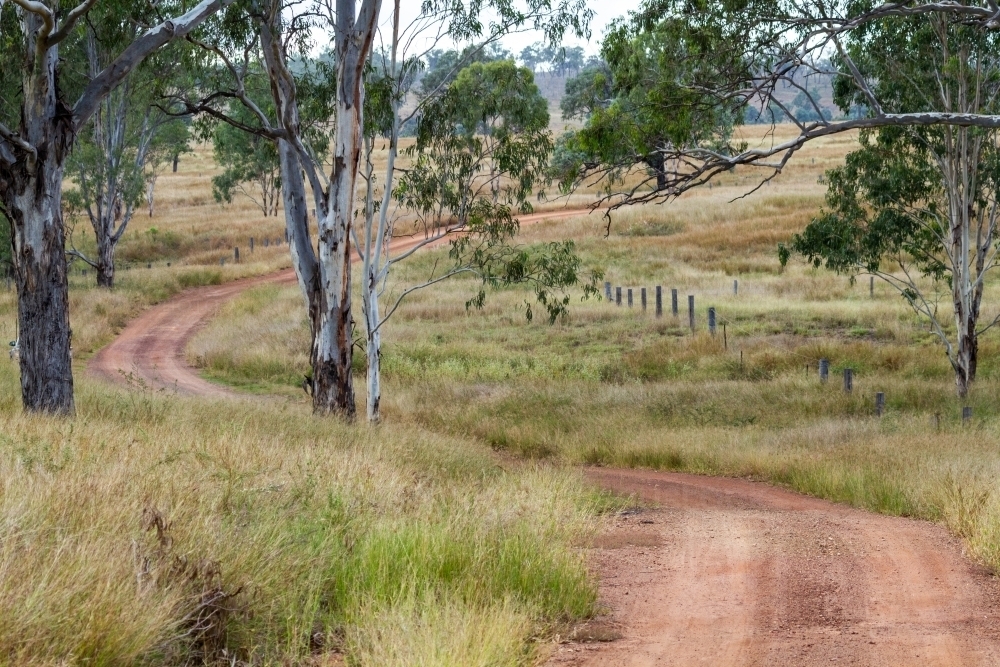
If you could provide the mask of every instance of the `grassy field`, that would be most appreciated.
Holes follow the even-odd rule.
[[[609,235],[600,214],[528,226],[521,235],[525,243],[574,238],[587,266],[601,268],[613,285],[633,288],[636,308],[618,307],[603,300],[574,303],[569,319],[554,325],[525,321],[523,303],[530,295],[515,290],[493,295],[483,311],[466,311],[464,304],[476,282],[457,280],[416,294],[384,330],[385,408],[390,423],[409,423],[449,436],[471,439],[498,452],[553,463],[634,466],[753,477],[876,511],[944,521],[967,539],[971,552],[991,567],[1000,568],[1000,496],[994,492],[1000,454],[995,446],[1000,430],[994,411],[1000,397],[1000,344],[994,334],[983,338],[978,383],[970,399],[960,404],[945,353],[927,327],[887,285],[877,283],[871,297],[867,277],[855,281],[794,261],[783,271],[777,259],[776,245],[800,230],[822,205],[824,190],[818,176],[844,158],[854,138],[845,136],[811,144],[785,173],[747,198],[740,198],[755,182],[751,173],[735,172],[714,186],[667,205],[624,210],[613,216]],[[232,302],[190,345],[189,359],[218,381],[304,400],[296,386],[305,366],[306,327],[296,291],[264,286]],[[416,257],[391,286],[398,292],[445,260],[443,250]],[[651,313],[654,285],[663,285],[667,315],[659,320]],[[996,282],[988,287],[983,319],[1000,311]],[[686,296],[696,296],[696,332],[687,329]],[[854,370],[854,392],[848,396],[841,389],[840,372],[846,367]],[[820,357],[831,360],[831,381],[820,385],[817,368]],[[719,335],[707,334],[707,307],[718,309]],[[886,392],[887,416],[875,418],[874,394]],[[669,289],[680,291],[680,318],[669,314]],[[651,312],[640,312],[638,289],[647,286]],[[974,407],[974,422],[964,426],[959,418],[964,404]],[[946,289],[941,295],[942,312],[950,310]]]
[[[281,221],[263,217],[246,201],[222,208],[209,198],[210,152],[203,150],[182,159],[180,172],[161,176],[156,217],[137,217],[122,242],[118,286],[114,292],[99,291],[78,264],[71,270],[71,303],[78,415],[69,421],[21,414],[16,364],[0,362],[0,592],[0,665],[244,664],[385,665],[524,665],[546,652],[545,639],[593,613],[597,591],[579,551],[607,511],[623,504],[589,490],[575,471],[546,462],[524,461],[484,448],[474,439],[393,422],[377,430],[313,418],[302,400],[215,402],[187,399],[132,383],[128,388],[109,387],[87,378],[84,363],[140,310],[189,287],[271,272],[289,265]],[[0,337],[16,337],[14,294],[0,291]],[[288,308],[275,326],[296,329],[301,317],[287,293],[274,303]],[[243,263],[219,265],[237,245],[243,250]],[[74,242],[84,250],[89,242],[79,227]],[[266,374],[256,381],[270,390],[276,379]],[[251,318],[254,331],[267,327],[266,320]],[[252,255],[246,246],[251,235],[258,241]]]
[[[21,415],[15,366],[0,365],[0,663],[125,665],[221,661],[239,664],[525,665],[545,654],[550,636],[594,612],[595,592],[580,547],[621,502],[586,489],[577,464],[634,466],[753,477],[878,511],[945,521],[984,563],[1000,569],[1000,494],[996,494],[1000,344],[992,334],[983,341],[973,424],[962,425],[949,366],[927,327],[885,286],[868,287],[794,261],[782,272],[775,246],[803,227],[823,202],[819,174],[842,160],[853,139],[841,136],[808,147],[785,174],[747,198],[734,199],[754,184],[750,172],[727,175],[720,184],[672,203],[617,212],[608,233],[599,214],[526,226],[524,243],[574,238],[587,266],[601,269],[615,286],[664,286],[668,313],[662,318],[600,300],[574,301],[569,318],[554,325],[524,319],[525,291],[492,293],[483,311],[464,308],[477,283],[459,279],[416,293],[384,328],[384,424],[377,428],[312,418],[299,384],[308,364],[308,330],[298,289],[263,285],[234,300],[189,344],[188,357],[206,376],[257,395],[231,403],[186,399],[140,386],[113,389],[85,378],[83,363],[141,309],[182,289],[287,267],[286,246],[246,250],[246,238],[281,238],[282,224],[239,202],[223,209],[210,200],[211,153],[201,150],[161,179],[157,217],[135,220],[120,253],[130,264],[114,293],[99,292],[77,266],[71,279],[79,415],[67,421]],[[447,261],[445,249],[418,254],[391,279],[392,295]],[[0,334],[14,338],[14,296],[0,292]],[[837,373],[846,366],[855,370],[854,394],[844,395]],[[686,295],[696,295],[697,332],[687,330]],[[821,386],[815,366],[821,357],[831,360],[831,381]],[[707,307],[718,309],[720,335],[706,333]],[[874,392],[887,392],[887,416],[874,417]],[[997,284],[989,285],[984,316],[997,312]],[[669,314],[669,288],[681,294],[681,318]],[[245,262],[219,266],[240,245]]]

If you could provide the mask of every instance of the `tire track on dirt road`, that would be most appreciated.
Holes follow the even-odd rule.
[[[575,631],[580,638],[619,639],[607,642],[571,642],[558,645],[547,664],[553,667],[742,666],[810,667],[818,665],[861,665],[871,667],[1000,665],[1000,588],[995,580],[963,555],[960,541],[937,524],[876,515],[764,485],[740,480],[643,471],[591,468],[585,473],[594,484],[620,493],[633,494],[659,507],[618,517],[613,528],[598,537],[588,555],[599,581],[599,596],[606,613]],[[175,388],[182,394],[234,398],[241,395],[202,379],[185,361],[185,345],[222,305],[248,288],[267,283],[295,284],[295,274],[290,270],[218,286],[191,289],[144,312],[89,362],[89,374],[122,383],[121,372],[132,373],[154,388]],[[521,218],[524,223],[581,213],[564,211]]]
[[[634,495],[659,507],[617,518],[613,529],[598,538],[591,559],[601,584],[600,598],[608,613],[576,631],[581,638],[621,635],[615,642],[560,644],[548,665],[563,667],[643,667],[657,665],[769,666],[860,665],[868,667],[1000,665],[1000,589],[994,578],[964,557],[960,541],[941,526],[922,521],[878,515],[745,480],[646,471],[587,468],[586,477],[603,488]]]

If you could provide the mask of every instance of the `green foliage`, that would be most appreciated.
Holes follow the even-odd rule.
[[[458,75],[463,69],[475,63],[488,63],[504,60],[512,60],[511,54],[499,45],[493,43],[486,45],[472,45],[460,50],[435,50],[430,52],[427,57],[427,70],[420,78],[420,94],[425,97],[440,94]]]
[[[578,158],[559,163],[557,175],[565,189],[573,186],[585,172],[600,169],[608,178],[608,189],[621,184],[623,177],[635,167],[646,167],[657,191],[666,186],[663,150],[672,147],[701,147],[717,149],[728,142],[733,126],[743,121],[742,100],[715,92],[722,86],[751,79],[755,66],[743,57],[739,45],[747,17],[737,22],[727,6],[710,11],[696,2],[674,1],[647,1],[641,11],[611,24],[602,46],[602,54],[610,73],[612,103],[592,108],[585,128],[562,138],[564,155]]]
[[[936,280],[951,280],[952,268],[946,251],[953,227],[966,213],[972,221],[986,215],[995,202],[1000,180],[1000,155],[993,130],[968,130],[967,145],[956,141],[955,130],[946,126],[885,127],[860,133],[860,149],[847,155],[845,165],[828,172],[827,209],[793,240],[791,247],[779,249],[781,259],[786,262],[792,251],[805,255],[816,267],[822,265],[839,272],[878,271],[887,255],[903,256],[922,273]],[[874,91],[888,112],[916,109],[955,111],[940,98],[962,100],[964,90],[983,90],[982,102],[961,111],[992,114],[1000,110],[995,93],[1000,90],[1000,69],[995,62],[996,37],[953,23],[936,26],[915,18],[868,25],[853,36],[849,52],[854,61],[875,85]],[[976,150],[968,172],[972,211],[957,211],[952,204],[957,193],[948,187],[947,161],[964,159],[962,152]],[[836,101],[845,112],[866,104],[866,96],[843,76],[835,84]]]
[[[212,136],[215,161],[224,171],[212,179],[213,195],[217,201],[231,203],[235,193],[241,194],[252,200],[261,210],[264,216],[277,215],[281,187],[280,168],[277,147],[273,141],[253,133],[242,130],[228,123],[218,123]],[[256,120],[244,106],[234,106],[231,115],[239,122],[250,125]],[[273,106],[265,103],[262,107],[273,113]]]
[[[908,132],[884,131],[877,133],[866,132],[860,137],[861,148],[848,155],[845,165],[828,172],[827,209],[792,240],[791,250],[804,255],[817,267],[822,265],[839,272],[878,271],[886,255],[904,254],[911,257],[921,272],[936,279],[947,278],[948,267],[942,256],[942,235],[947,236],[947,198],[939,175],[925,144],[915,142]],[[1000,186],[999,157],[994,151],[980,167],[983,172],[982,186],[987,188]],[[787,262],[789,249],[785,249],[781,257]]]
[[[605,109],[610,103],[612,95],[612,72],[605,62],[601,62],[588,67],[566,82],[565,93],[560,103],[563,118],[571,118],[578,117],[582,119],[588,119],[597,109]]]
[[[486,287],[499,288],[515,284],[532,284],[537,302],[545,309],[551,322],[565,314],[570,296],[554,293],[579,283],[580,262],[570,241],[532,248],[515,248],[511,243],[519,229],[512,210],[531,211],[529,198],[545,175],[552,143],[548,128],[547,103],[538,90],[530,70],[505,60],[488,63],[476,63],[462,70],[441,97],[429,101],[418,126],[417,141],[409,151],[414,164],[401,179],[394,195],[402,205],[418,214],[430,228],[459,230],[463,233],[452,241],[450,256],[454,263],[453,273],[472,271],[481,277],[483,287],[466,307],[483,307]],[[593,274],[584,289],[586,297],[595,294],[599,275]],[[530,302],[525,309],[529,320],[533,315]]]

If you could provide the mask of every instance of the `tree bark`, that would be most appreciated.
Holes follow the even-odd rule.
[[[14,275],[17,283],[22,401],[26,410],[63,414],[74,413],[73,382],[71,365],[67,270],[65,252],[65,233],[61,209],[62,185],[66,159],[75,136],[71,112],[59,96],[56,82],[57,48],[31,51],[32,66],[25,69],[23,88],[25,100],[19,135],[29,146],[45,148],[31,152],[22,149],[14,163],[0,161],[0,194],[12,228]],[[42,29],[42,19],[33,14],[24,17],[26,33],[31,34]]]

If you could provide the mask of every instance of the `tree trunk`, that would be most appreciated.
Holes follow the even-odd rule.
[[[97,284],[100,287],[110,289],[114,288],[115,272],[115,266],[114,262],[115,246],[111,234],[106,231],[103,233],[97,234],[98,254],[96,262]]]
[[[364,316],[366,321],[367,385],[367,417],[369,422],[376,423],[380,421],[380,401],[381,397],[380,364],[381,353],[380,348],[380,335],[379,320],[380,316],[378,300],[377,279],[375,274],[374,263],[365,277],[364,295],[366,304]]]
[[[18,293],[19,340],[22,399],[25,410],[64,414],[74,413],[73,384],[70,350],[69,302],[64,227],[61,208],[62,186],[66,160],[75,137],[71,111],[59,96],[56,83],[57,48],[45,50],[29,49],[31,61],[24,70],[23,89],[24,101],[19,134],[30,149],[18,145],[15,159],[0,159],[0,194],[12,228],[14,270]],[[25,12],[25,34],[34,34],[42,29],[41,18]]]
[[[35,176],[22,174],[23,189],[6,204],[13,217],[12,223],[14,242],[13,262],[18,294],[19,340],[22,401],[26,410],[63,414],[74,413],[73,380],[71,362],[67,271],[64,246],[65,238],[60,206],[63,171],[55,156],[50,156],[50,161],[37,163]]]

